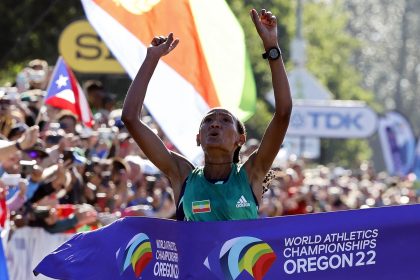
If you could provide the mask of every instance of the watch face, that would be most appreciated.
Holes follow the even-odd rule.
[[[277,59],[279,56],[280,55],[278,49],[276,48],[272,48],[271,50],[270,48],[269,54],[269,58],[272,59]]]

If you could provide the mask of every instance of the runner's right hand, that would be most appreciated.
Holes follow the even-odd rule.
[[[179,42],[179,39],[174,39],[173,37],[173,33],[169,33],[168,37],[161,36],[157,37],[154,37],[148,49],[148,54],[154,55],[160,57],[164,56],[169,53],[174,49],[175,49]]]

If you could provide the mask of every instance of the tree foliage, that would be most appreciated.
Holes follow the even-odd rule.
[[[0,69],[6,69],[11,67],[15,64],[22,63],[31,59],[39,57],[44,58],[50,63],[54,63],[58,55],[58,39],[61,32],[70,22],[84,16],[80,1],[76,0],[68,0],[64,1],[52,0],[40,0],[42,1],[28,0],[17,1],[9,0],[2,0],[0,3],[0,25],[2,37],[2,44],[0,44]]]
[[[303,26],[304,37],[307,42],[307,67],[333,94],[336,99],[363,100],[378,111],[382,108],[375,102],[372,93],[361,86],[362,81],[361,76],[351,62],[354,55],[359,52],[362,45],[360,41],[352,37],[347,31],[348,22],[351,21],[342,1],[305,1],[304,9]],[[291,1],[229,0],[228,2],[244,28],[248,49],[250,54],[260,98],[271,88],[271,75],[266,61],[261,59],[262,46],[246,11],[253,7],[258,8],[265,7],[271,10],[278,16],[279,28],[279,40],[283,53],[283,57],[287,64],[289,69],[293,67],[289,61],[289,47],[296,30],[295,1]],[[346,166],[357,164],[371,156],[371,152],[367,140],[322,140],[321,160],[323,163],[336,162]],[[257,114],[247,122],[250,132],[261,136],[266,125],[270,119],[269,107],[261,101],[257,105]]]
[[[308,42],[308,58],[307,67],[333,94],[335,99],[350,100],[361,100],[366,102],[378,111],[382,108],[374,101],[374,97],[372,93],[361,86],[362,82],[361,75],[351,63],[353,56],[360,50],[361,42],[353,37],[347,31],[348,22],[351,20],[345,10],[342,1],[308,1],[305,6],[304,11],[304,35]],[[321,161],[325,163],[330,162],[336,162],[346,166],[355,165],[364,160],[369,159],[372,153],[369,147],[367,140],[323,140],[321,150]]]
[[[348,29],[351,34],[360,40],[363,44],[360,51],[356,53],[354,61],[355,66],[362,74],[364,86],[375,93],[375,99],[382,104],[388,110],[396,110],[405,114],[412,124],[420,123],[420,113],[418,109],[420,105],[420,50],[418,46],[420,42],[420,2],[416,0],[373,0],[369,1],[355,0],[345,0],[345,6],[352,20],[348,22]],[[420,135],[420,129],[419,125],[413,125],[416,135]]]

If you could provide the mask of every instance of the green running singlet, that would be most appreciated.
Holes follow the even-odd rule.
[[[178,207],[182,207],[185,216],[185,220],[190,221],[224,221],[231,220],[254,219],[258,219],[258,206],[247,176],[246,171],[243,165],[232,164],[231,172],[226,182],[210,183],[204,176],[204,167],[196,167],[190,174],[187,179],[184,186],[183,194],[179,200]]]

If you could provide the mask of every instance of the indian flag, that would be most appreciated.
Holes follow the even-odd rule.
[[[201,152],[195,143],[195,136],[198,132],[200,121],[209,108],[220,106],[230,110],[243,121],[254,114],[256,97],[254,80],[244,41],[244,34],[240,25],[224,0],[81,0],[87,16],[92,25],[130,76],[134,78],[146,55],[147,48],[155,35],[167,35],[171,32],[181,41],[174,52],[162,58],[149,85],[145,103],[147,108],[169,138],[184,155],[194,161]]]
[[[192,211],[195,215],[195,213],[200,213],[211,212],[210,200],[203,200],[201,201],[193,201],[192,204]]]

